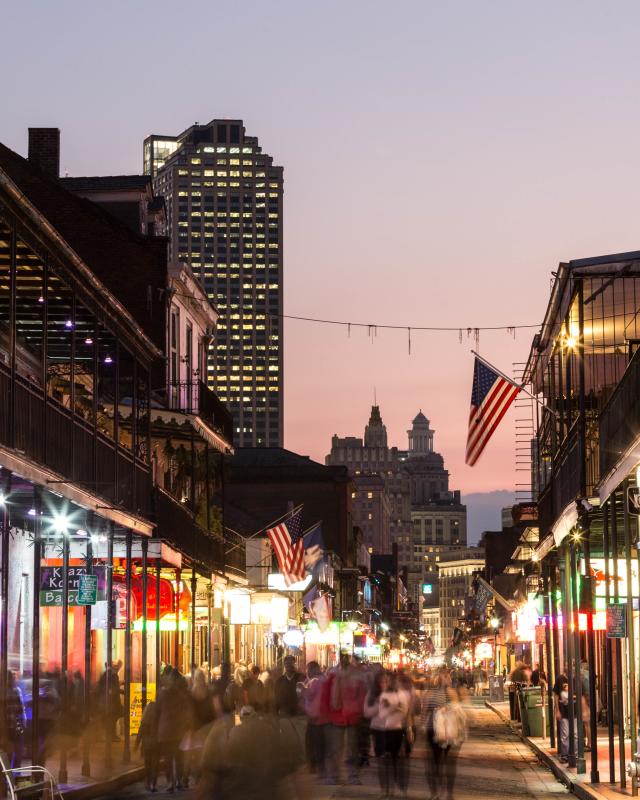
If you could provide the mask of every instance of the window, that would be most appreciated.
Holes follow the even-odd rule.
[[[174,387],[173,391],[175,395],[176,389],[175,384],[179,383],[179,364],[180,350],[179,333],[180,317],[178,308],[172,307],[171,312],[170,343],[170,374],[169,378],[171,383]]]

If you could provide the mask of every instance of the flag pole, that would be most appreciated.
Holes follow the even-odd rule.
[[[508,376],[488,361],[479,354],[475,350],[471,349],[471,353],[480,361],[505,380],[514,386],[518,387],[520,391],[527,395],[544,408],[546,409],[555,416],[558,416],[558,412],[547,405],[536,396],[526,389],[523,384],[519,384],[512,378]]]
[[[269,528],[279,523],[284,521],[296,513],[303,508],[303,504],[298,505],[298,506],[282,515],[272,522],[264,526],[254,533],[248,536],[244,536],[238,532],[232,529],[228,526],[225,526],[225,529],[230,531],[240,537],[246,542],[255,538],[266,531]],[[225,550],[225,555],[231,552],[235,549],[241,546],[240,543],[232,546],[229,550]]]

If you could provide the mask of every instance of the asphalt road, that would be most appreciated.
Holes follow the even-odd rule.
[[[558,800],[569,793],[536,758],[531,752],[497,717],[493,712],[475,703],[468,710],[469,736],[459,755],[454,800],[480,800],[497,798],[501,800],[533,798],[537,800]],[[381,797],[374,766],[362,769],[362,786],[326,786],[309,782],[305,796],[311,799],[349,798],[367,800]],[[429,797],[424,770],[424,748],[417,742],[411,762],[411,775],[408,794],[409,800],[424,800]],[[183,790],[170,794],[165,791],[164,781],[160,779],[158,792],[152,795],[145,790],[142,784],[136,784],[118,793],[117,798],[153,798],[157,800],[209,800],[190,790]],[[274,792],[265,789],[264,800],[276,800]],[[279,797],[295,800],[293,791],[284,791]]]

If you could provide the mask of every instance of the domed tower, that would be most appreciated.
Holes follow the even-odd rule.
[[[433,452],[433,441],[434,431],[430,429],[429,421],[420,409],[420,411],[413,420],[411,430],[407,430],[409,443],[409,458],[414,457],[427,455]]]
[[[387,432],[386,427],[383,423],[378,405],[372,406],[369,422],[365,427],[364,440],[365,447],[378,447],[387,448]]]

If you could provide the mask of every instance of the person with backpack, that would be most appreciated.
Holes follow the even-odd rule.
[[[457,757],[461,746],[466,736],[465,718],[456,691],[452,688],[450,675],[446,671],[442,671],[435,676],[433,683],[423,694],[421,705],[421,722],[426,735],[427,745],[427,775],[432,800],[445,797],[449,800],[453,800]]]

